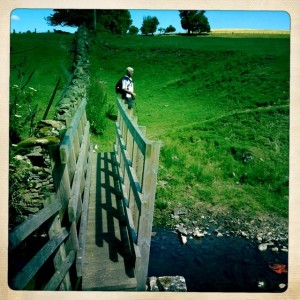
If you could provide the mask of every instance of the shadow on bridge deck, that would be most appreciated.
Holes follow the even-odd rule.
[[[130,249],[124,216],[122,202],[119,191],[118,176],[116,172],[114,157],[114,153],[94,153],[93,160],[91,186],[89,204],[88,220],[82,281],[82,290],[111,290],[109,291],[135,290],[137,285],[136,279],[134,275],[134,264]]]

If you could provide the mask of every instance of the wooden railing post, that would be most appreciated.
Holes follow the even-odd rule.
[[[143,180],[142,189],[143,199],[141,211],[140,222],[138,234],[138,245],[140,249],[141,255],[141,263],[139,273],[137,278],[138,284],[138,290],[146,290],[146,280],[148,271],[150,250],[153,217],[156,188],[156,184],[158,168],[159,160],[159,155],[161,144],[160,142],[152,142],[146,146],[145,161],[143,176]]]
[[[71,197],[71,181],[69,175],[68,165],[66,164],[61,164],[58,149],[56,148],[51,148],[50,155],[50,159],[52,171],[52,175],[56,192],[57,192],[57,198],[60,199],[62,206],[60,213],[60,216],[62,220],[63,218],[66,210],[68,206],[69,201]]]
[[[53,259],[55,270],[59,270],[61,265],[66,258],[67,255],[64,243],[62,243],[59,248]],[[50,239],[56,235],[54,234],[56,234],[62,230],[61,223],[61,221],[58,213],[54,218],[48,232],[49,236]],[[59,290],[71,290],[72,288],[71,281],[69,273],[68,272],[60,285]],[[53,203],[55,199],[56,198],[51,198],[51,202]]]
[[[133,167],[134,167],[136,171],[137,177],[140,183],[144,182],[143,181],[144,161],[145,162],[143,153],[142,153],[138,147],[136,147],[135,161],[133,163]],[[139,128],[141,132],[145,137],[146,133],[146,127],[144,126],[139,126],[138,128]]]

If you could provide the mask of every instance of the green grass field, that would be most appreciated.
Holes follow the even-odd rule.
[[[283,34],[250,34],[235,36],[214,35],[208,36],[114,36],[100,33],[95,37],[91,35],[90,64],[91,83],[90,94],[97,98],[97,87],[98,81],[104,82],[108,105],[115,105],[116,97],[114,85],[123,74],[126,67],[131,65],[135,70],[134,79],[137,96],[137,114],[139,124],[146,126],[148,138],[163,141],[159,168],[155,219],[156,224],[162,224],[164,217],[175,207],[185,207],[192,211],[206,207],[235,214],[247,214],[253,218],[263,214],[285,219],[288,215],[289,149],[289,68],[290,42],[289,35]],[[52,35],[52,43],[43,43],[44,35],[13,35],[12,42],[13,49],[20,49],[20,42],[23,48],[30,48],[40,44],[41,48],[36,48],[34,59],[28,51],[27,57],[32,60],[29,65],[33,68],[43,67],[31,83],[33,87],[45,92],[44,98],[48,101],[55,83],[56,77],[66,73],[71,63],[69,51],[72,41],[72,36]],[[112,151],[114,138],[114,123],[107,118],[105,132],[100,136],[93,136],[93,142],[98,144],[101,151]],[[11,83],[15,84],[12,76]]]
[[[173,36],[167,37],[163,36],[151,37],[104,37],[99,36],[93,49],[91,61],[93,59],[92,70],[93,76],[106,82],[109,102],[114,103],[116,95],[114,93],[114,84],[123,74],[126,66],[130,65],[135,68],[134,80],[136,85],[138,114],[141,124],[145,124],[151,137],[160,138],[170,129],[197,123],[226,113],[251,107],[265,106],[271,104],[288,104],[289,94],[289,39],[273,38],[234,39],[225,38]]]
[[[72,46],[74,39],[74,35],[62,35],[50,33],[38,34],[31,33],[27,34],[11,34],[10,48],[11,52],[10,59],[10,75],[11,93],[10,100],[12,103],[13,93],[20,90],[26,83],[26,87],[21,91],[28,96],[24,98],[24,103],[19,104],[23,107],[18,108],[17,114],[23,117],[30,114],[30,110],[33,110],[37,104],[38,106],[37,120],[42,119],[57,82],[61,78],[60,84],[54,100],[54,105],[52,105],[47,118],[53,118],[56,106],[63,89],[66,85],[70,77],[73,61]],[[24,128],[24,135],[28,133],[28,128]]]

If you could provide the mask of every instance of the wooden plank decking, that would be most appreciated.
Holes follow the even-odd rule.
[[[89,207],[85,249],[82,279],[82,290],[113,290],[117,291],[130,290],[136,290],[137,283],[134,274],[134,263],[131,257],[129,246],[127,233],[123,213],[122,201],[118,195],[118,186],[116,180],[117,177],[114,171],[113,163],[114,157],[112,153],[96,153],[93,161]]]

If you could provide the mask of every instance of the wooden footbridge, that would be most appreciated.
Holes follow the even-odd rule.
[[[116,124],[116,141],[111,153],[95,153],[89,139],[89,125],[85,111],[86,101],[82,100],[59,146],[51,149],[52,169],[56,193],[50,197],[48,205],[9,233],[9,256],[15,258],[18,252],[41,227],[47,232],[47,239],[22,266],[21,271],[9,275],[9,285],[13,290],[32,289],[55,290],[109,290],[113,291],[134,290],[145,290],[149,261],[151,234],[160,146],[160,142],[149,141],[145,136],[145,127],[137,125],[137,119],[121,100],[117,100],[118,114]]]

